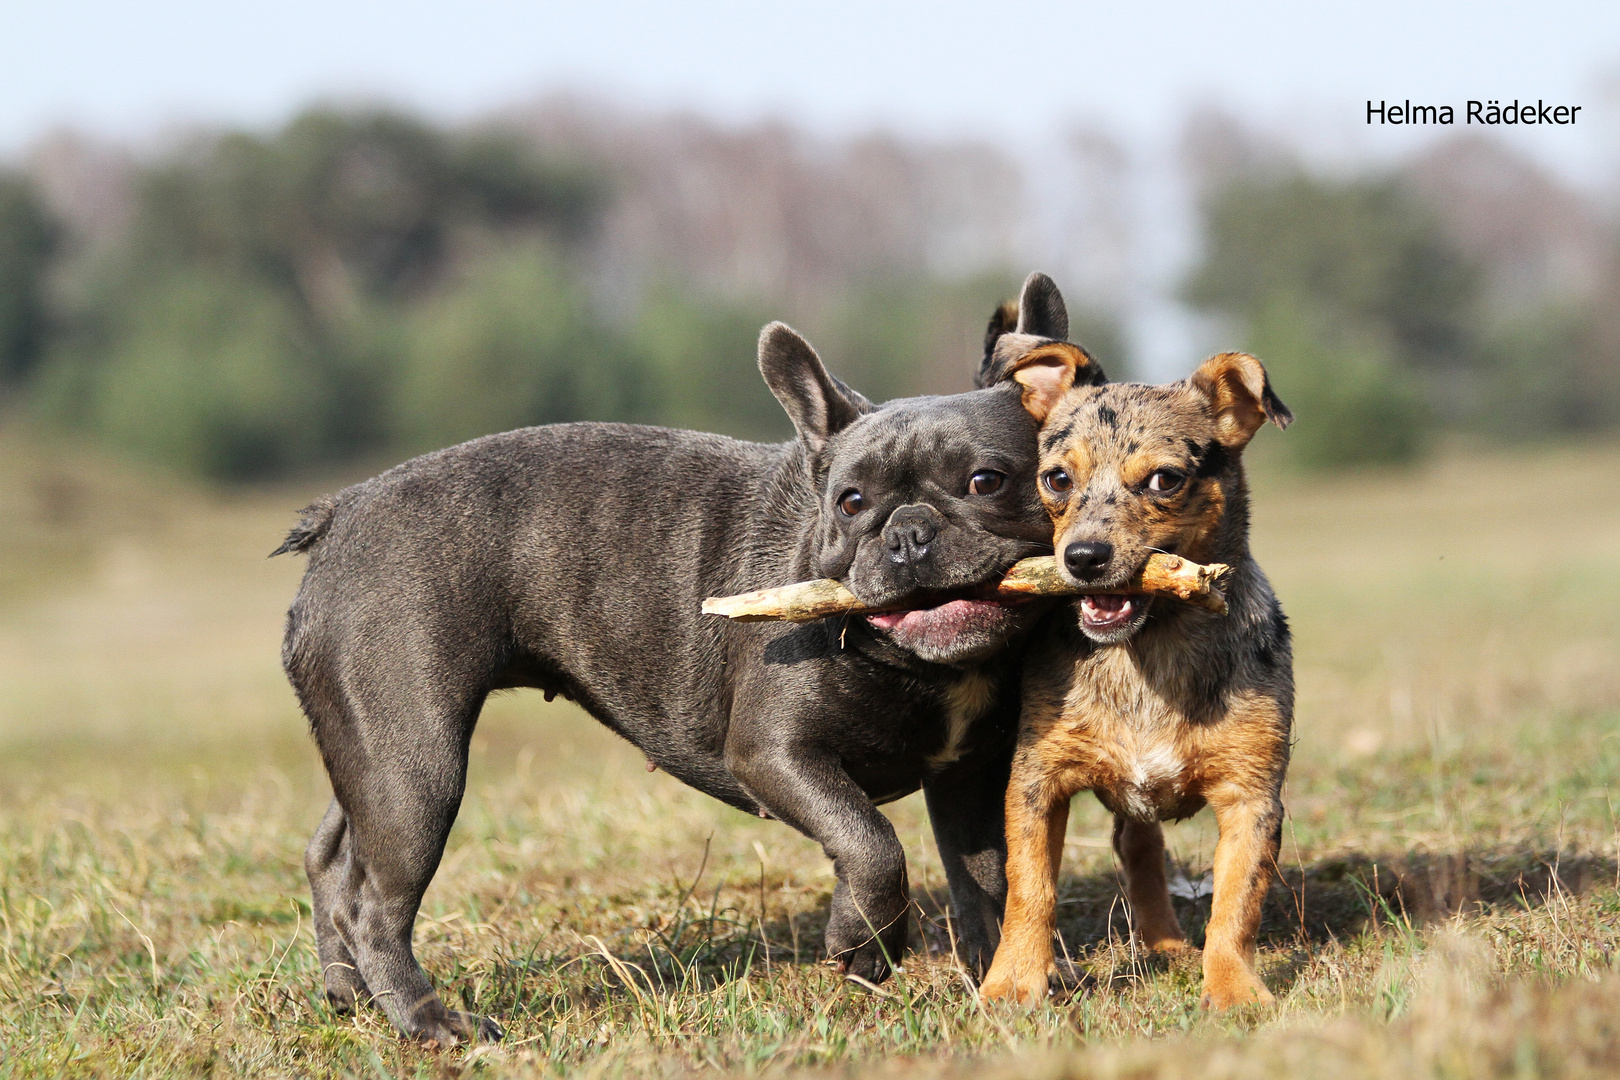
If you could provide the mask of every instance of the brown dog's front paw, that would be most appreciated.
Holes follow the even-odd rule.
[[[999,955],[980,988],[980,997],[989,1000],[1010,1001],[1027,1006],[1033,1006],[1047,999],[1050,993],[1050,980],[1055,971],[1051,964],[1032,962],[1026,964],[1002,963]]]
[[[1213,1011],[1222,1011],[1244,1005],[1271,1005],[1276,1001],[1255,973],[1240,961],[1232,960],[1206,969],[1203,992],[1200,1001],[1201,1008]]]

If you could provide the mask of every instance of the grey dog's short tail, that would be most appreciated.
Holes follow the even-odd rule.
[[[281,545],[270,553],[270,557],[292,552],[305,552],[321,539],[329,529],[338,504],[338,496],[325,494],[301,510],[301,520],[289,533]]]

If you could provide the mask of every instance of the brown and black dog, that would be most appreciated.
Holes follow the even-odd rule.
[[[1274,1000],[1252,967],[1262,900],[1274,871],[1283,811],[1280,794],[1288,758],[1293,699],[1290,637],[1284,614],[1248,546],[1248,495],[1240,453],[1265,421],[1285,428],[1293,416],[1272,392],[1260,361],[1242,352],[1216,355],[1184,381],[1163,385],[1105,384],[1093,358],[1071,343],[998,332],[1007,312],[992,321],[983,381],[1014,377],[1024,388],[1024,407],[1041,423],[1039,480],[1064,574],[1090,589],[1124,585],[1156,550],[1231,566],[1225,617],[1188,605],[1121,592],[1080,597],[1074,621],[1061,620],[1026,660],[1021,726],[1006,806],[1009,893],[1002,938],[982,994],[1031,1004],[1047,996],[1054,959],[1056,884],[1071,796],[1089,788],[1115,816],[1113,838],[1137,935],[1147,948],[1176,952],[1189,948],[1169,899],[1161,821],[1183,819],[1209,804],[1217,818],[1213,906],[1203,953],[1203,1005],[1214,1009]]]

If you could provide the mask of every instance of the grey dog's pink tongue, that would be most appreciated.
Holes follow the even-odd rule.
[[[915,643],[924,642],[942,648],[948,646],[969,631],[998,626],[1006,619],[1007,605],[996,601],[957,599],[931,608],[873,614],[866,617],[872,625],[888,632],[899,641]]]

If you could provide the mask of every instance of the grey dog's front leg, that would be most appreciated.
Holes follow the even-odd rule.
[[[769,813],[819,842],[833,862],[837,880],[824,941],[828,958],[838,963],[841,971],[875,982],[883,981],[900,961],[908,940],[910,894],[904,850],[891,824],[847,773],[834,755],[816,748],[781,744],[773,741],[743,749],[728,747],[727,762],[733,774]]]
[[[972,765],[951,769],[925,784],[924,792],[936,840],[947,877],[951,900],[951,930],[958,959],[978,979],[987,972],[999,941],[1007,894],[1004,798],[1011,764],[1010,752],[980,760]]]

